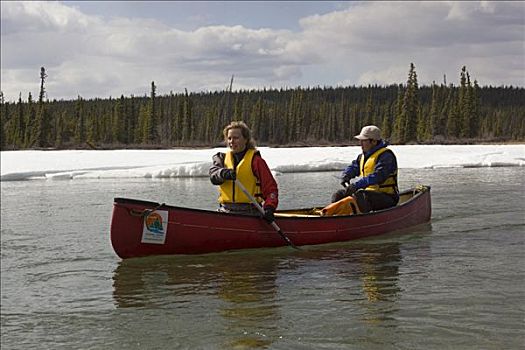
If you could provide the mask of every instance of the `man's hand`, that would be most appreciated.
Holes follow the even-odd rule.
[[[275,209],[272,207],[266,207],[265,209],[264,207],[264,212],[263,219],[269,223],[271,223],[275,221],[274,213]]]
[[[350,183],[346,188],[345,191],[345,197],[347,197],[353,195],[357,190],[357,189],[354,185]]]
[[[234,180],[236,179],[236,175],[235,170],[226,168],[222,170],[221,171],[221,175],[224,180]]]
[[[359,180],[360,182],[361,178],[362,177],[355,177],[351,179],[350,179],[345,192],[345,196],[350,196],[354,194],[358,189],[356,185]]]
[[[340,184],[344,187],[348,187],[346,186],[348,185],[350,181],[350,177],[349,177],[345,175],[341,180]]]

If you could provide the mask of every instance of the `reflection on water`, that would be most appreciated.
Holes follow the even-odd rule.
[[[243,259],[237,263],[224,265],[224,270],[220,272],[221,280],[217,287],[217,296],[226,303],[219,311],[220,315],[230,322],[226,329],[228,334],[237,334],[238,338],[231,341],[225,345],[229,348],[247,348],[266,347],[270,345],[271,341],[267,336],[268,330],[274,333],[279,316],[276,298],[277,291],[276,278],[278,259],[274,258],[267,259]],[[257,329],[266,331],[258,331],[258,334],[249,334],[249,329]]]
[[[352,318],[361,321],[365,324],[378,324],[385,321],[392,321],[391,315],[398,311],[397,301],[401,292],[399,284],[399,270],[403,261],[401,252],[400,243],[391,240],[387,241],[371,240],[354,242],[349,245],[316,252],[308,252],[304,257],[303,264],[313,264],[317,261],[323,261],[323,271],[326,276],[327,281],[339,281],[336,287],[342,290],[333,296],[325,296],[331,299],[341,307],[340,313],[348,312],[352,314],[341,314],[342,319]],[[395,323],[387,325],[393,327]],[[354,305],[359,305],[358,309]]]
[[[275,299],[277,289],[276,282],[277,265],[279,264],[279,255],[258,254],[254,257],[248,254],[224,253],[199,256],[156,257],[126,260],[120,262],[114,273],[113,296],[118,308],[166,307],[177,303],[178,308],[190,307],[190,302],[197,297],[204,297],[204,302],[209,302],[208,312],[216,312],[224,321],[224,333],[235,335],[234,339],[229,338],[224,347],[244,348],[265,347],[272,343],[263,331],[256,334],[248,334],[248,329],[275,329],[278,316],[278,306]],[[211,298],[218,299],[220,303],[215,303]],[[200,315],[194,315],[197,320]]]
[[[360,260],[362,268],[362,273],[363,289],[369,302],[375,302],[381,300],[390,300],[396,296],[399,291],[397,284],[398,271],[401,258],[400,252],[398,244],[388,244],[388,245],[376,247],[373,249],[361,253]]]
[[[365,322],[372,324],[378,324],[398,309],[393,302],[387,311],[377,307],[378,302],[383,301],[395,301],[400,291],[398,280],[399,267],[401,263],[401,256],[399,244],[390,243],[385,245],[377,245],[371,249],[366,249],[362,250],[359,258],[362,271],[361,276],[364,294],[369,303],[366,303]]]
[[[280,295],[285,288],[311,288],[318,283],[308,274],[322,266],[322,273],[329,279],[342,279],[345,285],[360,286],[360,293],[349,300],[348,287],[342,290],[335,300],[347,300],[352,303],[359,299],[365,304],[360,313],[365,322],[375,323],[380,322],[386,317],[384,308],[373,305],[379,303],[395,303],[400,291],[398,284],[399,267],[402,260],[399,243],[391,242],[374,243],[370,242],[307,248],[298,252],[291,252],[286,249],[265,249],[240,252],[190,256],[153,257],[125,260],[121,261],[114,272],[113,283],[113,297],[118,308],[176,308],[187,312],[180,312],[181,317],[192,317],[197,320],[207,315],[199,315],[199,310],[190,310],[192,301],[198,299],[207,305],[203,308],[209,313],[219,317],[220,321],[216,326],[228,335],[223,342],[224,348],[267,348],[282,335],[281,308],[287,303]],[[322,292],[323,288],[328,292],[329,286],[321,286],[321,293],[317,284],[316,291],[319,304],[331,299]],[[316,311],[315,307],[304,310],[304,318]],[[293,285],[294,281],[305,281],[305,286]]]

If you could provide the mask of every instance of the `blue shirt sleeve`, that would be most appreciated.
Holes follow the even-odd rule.
[[[353,177],[359,176],[359,166],[358,159],[353,160],[351,164],[342,172],[342,177],[355,178]]]

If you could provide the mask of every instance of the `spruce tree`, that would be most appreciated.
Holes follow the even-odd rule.
[[[112,127],[113,139],[117,142],[122,144],[127,142],[127,130],[128,116],[125,111],[126,107],[125,97],[121,95],[120,99],[115,101],[114,108],[114,117],[112,121]]]
[[[243,121],[244,119],[244,110],[243,112],[244,107],[243,94],[240,92],[235,94],[235,100],[233,114],[233,120],[238,121]]]
[[[56,133],[55,137],[54,146],[57,148],[61,148],[64,142],[66,134],[66,127],[65,123],[66,119],[66,111],[63,111],[61,115],[59,117],[55,118],[55,129]]]
[[[405,117],[403,113],[403,99],[404,93],[403,86],[400,84],[398,87],[396,104],[395,107],[395,116],[393,124],[394,124],[392,134],[392,138],[393,142],[401,144],[405,144],[405,132],[404,134]]]
[[[417,124],[419,111],[418,90],[417,74],[416,73],[414,64],[412,62],[410,65],[409,75],[403,101],[402,112],[404,127],[404,136],[403,143],[408,142],[415,141],[418,139],[417,134]]]
[[[260,97],[256,100],[258,101],[253,105],[252,110],[250,114],[250,126],[254,136],[257,140],[262,140],[262,131],[261,129],[263,117],[262,104],[262,100]]]
[[[456,97],[457,99],[457,94],[455,89],[451,89],[452,98],[450,100],[450,106],[448,107],[447,124],[447,136],[450,140],[450,138],[456,138],[459,136],[460,118],[460,106],[458,102],[457,104]]]
[[[438,87],[434,82],[432,85],[432,96],[430,109],[429,122],[430,126],[429,133],[429,138],[434,138],[439,132],[439,123],[440,121],[439,114]]]
[[[129,98],[128,109],[129,114],[127,117],[128,121],[126,125],[126,139],[128,143],[136,143],[137,141],[135,137],[135,132],[138,128],[137,129],[139,114],[139,109],[137,105],[137,100],[133,95]]]
[[[143,129],[144,131],[143,142],[150,144],[154,143],[158,140],[157,129],[157,120],[156,101],[155,103],[156,95],[156,86],[152,80],[148,112],[144,121]]]
[[[83,101],[82,96],[78,95],[75,107],[76,128],[75,129],[75,142],[79,145],[83,145],[86,141],[86,131],[84,111],[83,105]]]
[[[363,126],[373,124],[374,117],[373,114],[373,108],[372,91],[369,85],[368,89],[368,93],[367,100],[366,104],[365,117],[363,121]]]
[[[33,132],[32,131],[31,146],[44,147],[48,146],[47,134],[49,130],[48,125],[49,121],[44,100],[45,94],[45,80],[47,77],[44,67],[41,67],[40,74],[40,82],[41,80],[38,105],[38,109],[36,117],[36,121]]]
[[[98,129],[96,120],[93,116],[89,114],[86,119],[87,121],[87,134],[86,136],[88,145],[91,145],[93,148],[96,143],[98,139]]]
[[[383,139],[389,139],[391,135],[391,123],[390,119],[388,115],[384,115],[380,126]]]
[[[350,125],[349,104],[343,91],[341,94],[341,99],[339,104],[338,123],[338,136],[339,140],[344,141],[348,140],[351,136],[349,130],[351,126]],[[307,119],[308,114],[305,110],[304,118]],[[309,122],[305,121],[304,125],[306,126]]]
[[[232,117],[231,109],[232,89],[234,79],[234,75],[232,75],[230,82],[229,87],[225,95],[226,96],[225,107],[225,113],[224,117],[223,124],[228,124],[233,120]],[[186,94],[187,96],[187,92],[186,90]]]
[[[182,137],[183,115],[184,114],[183,101],[180,97],[176,101],[176,105],[174,109],[174,112],[172,124],[172,139],[174,143],[174,144],[179,145],[181,144]]]
[[[382,111],[379,117],[381,119],[378,123],[379,127],[380,125],[381,132],[383,139],[386,139],[391,140],[393,122],[392,121],[392,111],[395,107],[395,103],[392,103],[390,106],[386,104],[382,106]]]
[[[430,139],[430,127],[427,117],[426,119],[424,113],[420,110],[418,114],[417,123],[417,139],[419,142],[423,142]]]
[[[476,138],[480,136],[480,124],[481,102],[479,97],[480,88],[476,79],[474,82],[470,95],[471,102],[470,103],[471,108],[470,121],[470,126],[469,124],[470,132],[470,136]]]
[[[114,103],[111,97],[108,102],[110,102],[104,107],[106,107],[103,114],[102,121],[102,128],[101,130],[104,136],[103,135],[104,142],[108,144],[112,144],[117,141],[113,137],[112,125],[115,117],[115,110],[113,107]]]
[[[33,101],[31,92],[29,92],[28,96],[27,109],[27,113],[25,119],[25,126],[26,124],[25,130],[23,146],[24,148],[31,147],[31,139],[33,131],[35,127],[36,119],[36,113],[34,101]]]
[[[439,136],[444,139],[446,135],[446,126],[447,114],[446,103],[447,105],[446,99],[448,96],[448,89],[446,85],[440,85],[438,89],[437,98],[436,109],[437,107],[436,116],[436,120],[434,124],[435,128],[433,132],[433,136]]]
[[[157,98],[158,102],[158,113],[156,129],[159,140],[161,144],[165,146],[169,145],[170,133],[170,128],[169,121],[167,115],[165,99],[161,98]]]
[[[146,121],[148,117],[149,113],[148,109],[149,109],[148,105],[141,103],[139,109],[138,121],[136,130],[135,131],[135,139],[137,144],[146,143],[146,140],[144,139],[145,131],[144,133]]]
[[[173,143],[173,130],[175,126],[173,125],[175,120],[176,108],[175,96],[171,90],[170,92],[167,103],[168,103],[167,108],[166,115],[167,120],[166,122],[167,142],[170,147]]]
[[[458,136],[468,139],[469,135],[470,104],[469,106],[470,101],[468,84],[470,83],[468,80],[468,74],[465,66],[463,66],[460,75],[460,85],[458,95],[458,109],[459,129]]]
[[[5,124],[6,113],[5,112],[5,101],[3,92],[0,91],[0,150],[5,150],[6,146],[6,142],[5,138],[6,138],[4,126]]]
[[[181,140],[182,144],[189,143],[192,139],[192,132],[193,128],[192,121],[192,104],[190,96],[188,94],[187,89],[185,89],[185,93],[182,105],[182,135]]]
[[[10,143],[13,145],[14,149],[20,148],[23,144],[24,130],[24,105],[22,101],[21,93],[20,92],[18,101],[16,107],[16,112],[15,117],[11,124],[9,135]]]

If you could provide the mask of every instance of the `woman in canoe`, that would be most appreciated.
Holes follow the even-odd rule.
[[[219,211],[249,215],[260,215],[250,199],[234,182],[240,182],[248,191],[264,208],[264,219],[270,222],[274,222],[274,212],[278,204],[278,186],[266,162],[257,150],[249,128],[243,121],[233,121],[224,128],[223,132],[226,144],[230,148],[227,153],[219,152],[212,157],[213,163],[209,171],[210,179],[213,184],[219,186]]]

